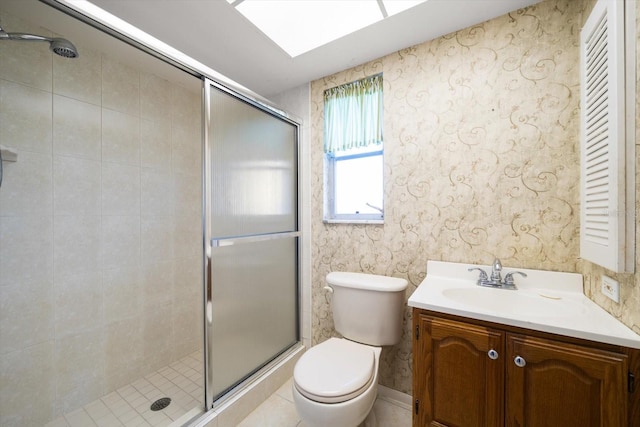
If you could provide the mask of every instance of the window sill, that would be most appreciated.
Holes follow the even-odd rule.
[[[323,219],[323,223],[328,224],[362,224],[381,225],[385,224],[383,219]]]

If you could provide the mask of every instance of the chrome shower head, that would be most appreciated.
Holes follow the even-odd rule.
[[[67,58],[75,58],[79,56],[78,52],[75,46],[69,41],[65,39],[59,38],[55,38],[50,41],[50,50],[60,56]]]
[[[50,50],[58,55],[68,58],[75,58],[79,56],[78,50],[76,48],[70,41],[62,38],[50,38],[37,35],[22,33],[7,33],[0,28],[0,40],[23,41],[41,41],[48,42],[50,46]]]

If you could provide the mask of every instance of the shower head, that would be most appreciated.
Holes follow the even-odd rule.
[[[22,33],[7,33],[0,28],[0,40],[23,41],[41,41],[48,42],[50,50],[56,54],[68,58],[75,58],[79,56],[78,50],[76,48],[70,41],[62,38],[50,38],[37,35]]]
[[[60,56],[67,58],[75,58],[79,56],[78,52],[75,46],[69,41],[65,39],[59,38],[55,38],[50,41],[50,50]]]

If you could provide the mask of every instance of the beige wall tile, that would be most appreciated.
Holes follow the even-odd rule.
[[[140,124],[141,166],[149,168],[158,169],[169,171],[171,167],[171,125],[170,121],[162,122],[155,122],[147,120],[141,120]]]
[[[140,262],[140,217],[136,216],[103,216],[102,221],[102,263],[103,269],[108,270],[112,269],[138,266]]]
[[[203,318],[201,306],[194,308],[194,303],[183,304],[175,303],[172,312],[173,317],[174,343],[174,357],[180,358],[192,353],[202,347],[202,338]]]
[[[180,257],[179,253],[174,260],[174,266],[173,289],[172,291],[174,303],[179,303],[199,305],[202,298],[203,289],[202,264],[203,262],[202,257],[194,257],[188,258]]]
[[[22,83],[35,88],[51,91],[52,83],[52,54],[45,43],[6,42],[0,44],[0,78]],[[47,37],[51,37],[51,32],[10,15],[0,11],[0,20],[3,30],[7,32],[32,33]]]
[[[54,275],[56,282],[85,273],[94,273],[100,271],[102,262],[101,239],[102,221],[100,215],[56,215],[54,219]]]
[[[199,259],[202,255],[202,232],[201,219],[176,216],[175,219],[175,229],[174,252],[176,256],[182,258]]]
[[[30,347],[50,340],[54,333],[54,312],[52,284],[49,280],[27,284],[19,283],[0,287],[0,353],[4,354]]]
[[[55,346],[54,362],[56,385],[56,413],[60,414],[63,410],[67,412],[78,405],[83,405],[101,396],[104,390],[105,344],[104,335],[98,330],[89,330],[56,339]]]
[[[102,119],[103,123],[102,132],[102,160],[106,162],[113,162],[121,164],[135,165],[140,166],[140,122],[138,118],[132,115],[122,113],[117,111],[113,111],[102,108]]]
[[[74,410],[80,405],[122,385],[156,367],[161,367],[202,346],[201,303],[200,168],[200,93],[186,91],[152,75],[124,66],[84,47],[77,39],[80,57],[72,61],[52,56],[44,44],[0,44],[0,143],[19,149],[19,162],[6,164],[0,200],[0,345],[2,376],[0,404],[0,425],[44,425],[56,415]],[[44,34],[0,13],[3,28]],[[185,170],[181,177],[174,177],[172,169],[172,149],[180,150],[177,164]],[[180,213],[185,237],[176,239],[173,214]],[[49,340],[46,355],[41,350],[35,362],[29,352],[37,350],[43,340]],[[177,183],[183,192],[177,209],[172,187]],[[176,242],[186,251],[178,260],[173,253]],[[176,294],[175,282],[190,285]],[[34,377],[42,382],[43,388],[34,386]],[[174,327],[180,339],[174,339]]]
[[[104,293],[104,323],[107,325],[127,319],[139,316],[142,305],[142,290],[139,267],[137,265],[129,267],[108,269],[103,270],[102,284]]]
[[[53,341],[50,340],[41,344],[0,356],[0,407],[0,425],[7,426],[37,426],[44,425],[53,418],[53,405],[55,393],[55,386],[51,361],[54,353]]]
[[[149,310],[155,307],[171,304],[173,300],[173,268],[174,262],[171,258],[162,260],[158,259],[148,263],[143,262],[141,271],[142,291],[144,296],[143,301],[143,306],[144,310]]]
[[[140,168],[135,166],[124,165],[102,162],[102,215],[140,215]]]
[[[54,156],[53,163],[54,215],[61,215],[82,214],[101,215],[101,165],[99,161],[80,159],[70,157]]]
[[[72,60],[55,55],[53,55],[53,93],[93,104],[97,106],[101,105],[102,99],[102,59],[100,54],[74,41],[74,44],[78,49],[80,55]]]
[[[19,162],[3,162],[3,175],[2,190],[0,194],[0,215],[44,215],[51,214],[53,205],[52,196],[52,162],[51,155],[42,154],[23,151],[18,151]]]
[[[174,184],[170,171],[166,170],[159,170],[143,168],[141,172],[141,215],[158,215],[162,216],[173,215],[174,199],[174,192],[173,188]]]
[[[172,145],[172,167],[174,172],[195,175],[200,175],[202,167],[201,162],[201,131],[193,127],[187,127],[174,124],[172,127],[172,135],[171,139]]]
[[[0,129],[0,144],[17,149],[42,153],[52,153],[52,92],[42,90],[5,80],[0,80],[0,121],[3,125]]]
[[[158,305],[143,312],[142,326],[143,358],[151,371],[170,364],[173,360],[173,347],[175,339],[173,329],[172,304]]]
[[[100,330],[103,324],[103,300],[102,277],[100,271],[87,271],[74,276],[68,275],[64,279],[56,277],[55,282],[55,324],[56,338],[60,339],[68,335]]]
[[[53,218],[49,216],[30,216],[4,217],[0,216],[0,286],[13,285],[28,285],[32,283],[51,283],[53,276]]]
[[[169,260],[174,258],[174,218],[171,216],[161,216],[143,216],[141,219],[141,259],[143,264],[149,264]]]
[[[105,339],[106,349],[105,353],[106,361],[105,365],[106,387],[107,390],[115,390],[120,387],[131,382],[131,378],[140,378],[140,373],[143,369],[142,352],[142,323],[140,317],[133,317],[112,323],[107,326],[105,332],[106,341]]]
[[[202,177],[198,174],[185,174],[177,172],[173,174],[173,183],[175,195],[175,215],[190,218],[196,221],[202,216]]]
[[[185,88],[175,85],[172,87],[171,115],[173,124],[182,127],[194,128],[197,130],[201,130],[201,115],[202,105],[201,94],[198,92],[193,92]]]
[[[139,72],[104,55],[102,58],[102,107],[138,117],[140,112],[140,83]]]
[[[170,122],[172,109],[172,84],[166,80],[149,73],[142,72],[140,75],[140,117],[143,119],[158,122]]]
[[[102,122],[102,112],[101,107],[59,95],[53,95],[53,146],[54,154],[97,160],[101,160]]]

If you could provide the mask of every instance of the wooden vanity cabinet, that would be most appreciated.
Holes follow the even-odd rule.
[[[498,426],[503,424],[504,369],[499,357],[495,361],[488,357],[488,352],[492,350],[499,356],[504,353],[504,333],[481,327],[422,315],[415,319],[414,352],[414,395],[415,403],[413,419],[413,426],[463,426],[467,427]]]
[[[574,339],[564,340],[559,336],[445,315],[414,308],[414,404],[413,427],[501,427],[640,427],[639,409],[640,393],[629,393],[629,373],[638,371],[638,355],[636,350],[614,351],[617,347],[596,348]],[[629,355],[633,356],[630,364]]]
[[[506,371],[506,426],[627,426],[627,377],[628,368],[627,355],[543,339],[507,334]],[[519,363],[526,363],[523,367],[516,365],[515,358]],[[635,426],[640,425],[640,420],[636,421]]]

